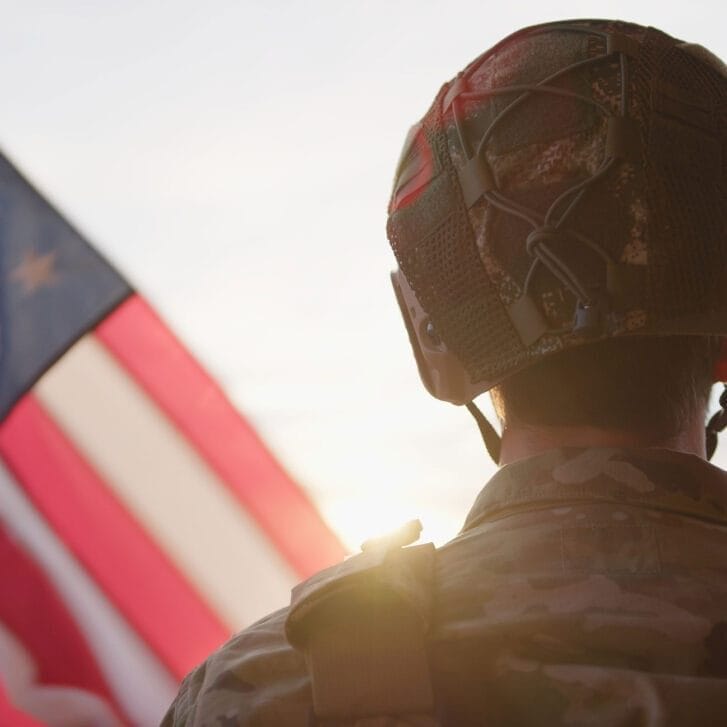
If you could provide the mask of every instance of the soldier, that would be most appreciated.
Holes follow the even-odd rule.
[[[727,475],[706,462],[727,419],[727,394],[704,432],[710,387],[727,376],[722,337],[727,336],[727,75],[723,63],[703,49],[674,39],[657,30],[619,22],[585,20],[546,24],[519,31],[478,58],[440,91],[429,111],[408,135],[391,199],[388,232],[399,266],[392,279],[424,383],[434,396],[470,408],[500,469],[479,495],[459,536],[436,552],[431,545],[405,547],[417,537],[417,527],[366,545],[362,553],[296,587],[291,606],[242,632],[187,677],[164,725],[636,725],[722,725],[727,715]],[[490,390],[503,430],[502,441],[473,404],[475,396]]]

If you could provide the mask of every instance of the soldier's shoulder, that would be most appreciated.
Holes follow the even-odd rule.
[[[310,700],[307,673],[303,657],[289,645],[285,635],[285,625],[288,609],[284,608],[270,614],[234,636],[212,654],[185,678],[175,699],[162,722],[162,727],[203,727],[207,725],[242,724],[304,724]]]

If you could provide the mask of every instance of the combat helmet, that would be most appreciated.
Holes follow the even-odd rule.
[[[629,335],[727,335],[727,72],[723,63],[704,48],[677,40],[658,30],[618,21],[574,20],[528,27],[511,35],[472,62],[440,90],[428,112],[409,132],[399,163],[389,207],[387,233],[399,266],[391,277],[425,386],[434,397],[469,407],[478,420],[490,452],[497,459],[497,437],[472,403],[475,397],[520,370],[556,352],[601,339]]]

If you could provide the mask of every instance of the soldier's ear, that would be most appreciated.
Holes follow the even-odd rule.
[[[727,382],[727,338],[722,338],[722,346],[720,355],[716,363],[714,371],[714,382]]]

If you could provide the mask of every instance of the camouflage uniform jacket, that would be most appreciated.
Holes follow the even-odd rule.
[[[658,449],[636,451],[588,449],[551,451],[501,468],[479,495],[459,536],[436,551],[435,616],[427,641],[431,674],[443,725],[727,725],[727,474],[694,456]],[[311,724],[311,694],[304,658],[288,645],[283,631],[286,609],[272,614],[236,636],[188,676],[162,724],[191,726],[259,725],[300,726]]]

